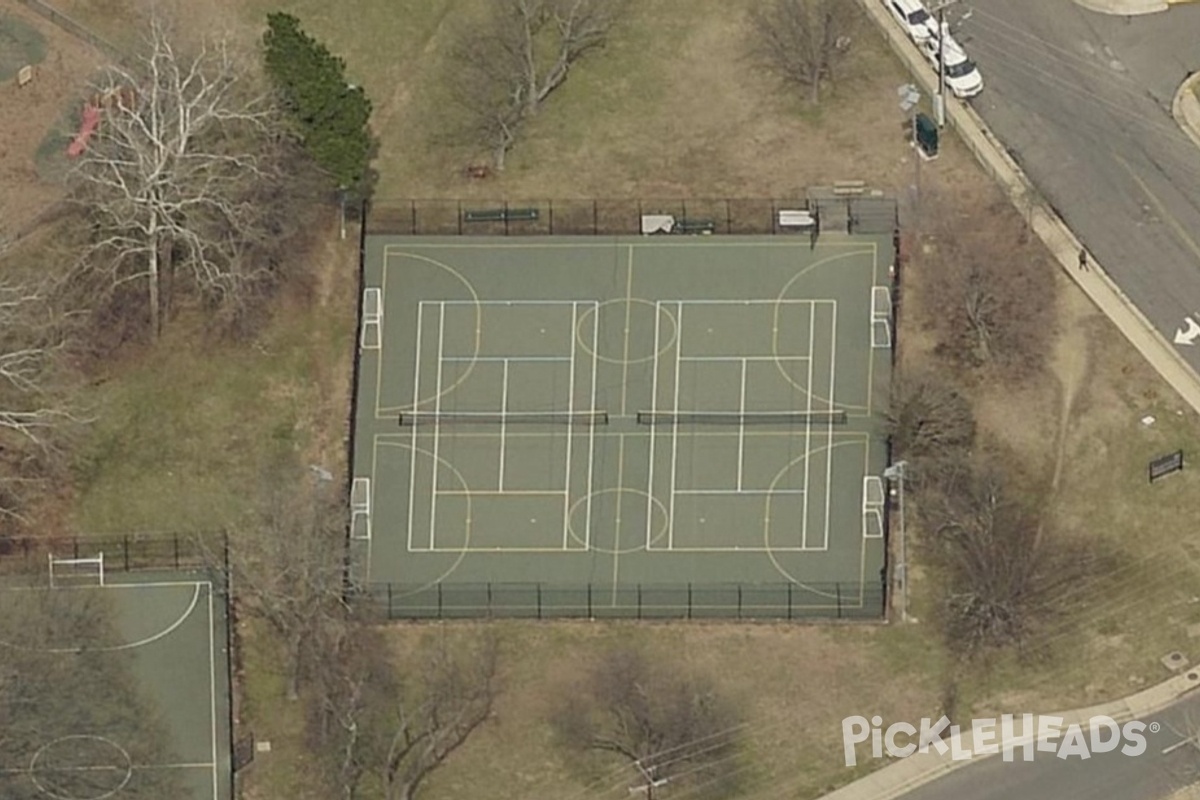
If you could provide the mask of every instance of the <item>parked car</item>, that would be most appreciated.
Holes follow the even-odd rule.
[[[938,27],[936,22],[919,0],[882,0],[892,15],[915,43],[921,44],[935,35]]]
[[[983,80],[974,62],[969,59],[963,49],[953,38],[946,34],[944,38],[944,44],[939,44],[942,40],[936,36],[932,36],[918,45],[936,71],[939,65],[939,54],[944,58],[945,66],[944,73],[947,86],[956,97],[965,99],[976,96],[983,91]]]

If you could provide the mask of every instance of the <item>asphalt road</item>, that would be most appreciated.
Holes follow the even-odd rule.
[[[1126,19],[1087,12],[1065,0],[971,0],[972,15],[958,26],[958,36],[984,76],[985,90],[972,104],[1029,175],[1043,197],[1058,211],[1093,255],[1156,328],[1171,342],[1190,314],[1200,323],[1200,151],[1180,130],[1169,112],[1175,89],[1191,70],[1200,70],[1200,5],[1176,6],[1166,13]],[[1192,366],[1200,372],[1200,336],[1194,345],[1176,345]]]
[[[949,774],[945,777],[904,796],[905,800],[1029,800],[1047,798],[1058,800],[1156,800],[1200,779],[1200,748],[1186,741],[1197,726],[1189,726],[1189,719],[1200,723],[1200,694],[1184,699],[1165,711],[1143,719],[1147,724],[1156,723],[1160,726],[1158,734],[1146,733],[1147,745],[1146,753],[1132,757],[1116,752],[1095,755],[1086,760],[1075,758],[1060,761],[1053,753],[1037,752],[1032,762],[1018,761],[1021,751],[1015,751],[1014,760],[1006,763],[998,756],[988,757]]]

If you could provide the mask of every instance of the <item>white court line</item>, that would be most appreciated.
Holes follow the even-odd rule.
[[[488,300],[484,299],[479,301],[471,300],[454,300],[432,301],[427,302],[437,302],[443,305],[451,306],[464,305],[473,307],[477,305],[489,306],[566,306],[578,301],[566,300]]]
[[[633,257],[634,249],[631,244],[628,248],[628,258],[626,292],[625,300],[626,304],[626,311],[624,325],[624,346],[623,351],[622,374],[621,414],[627,414],[628,375],[630,338],[630,325],[632,310],[632,289],[634,261]]]
[[[832,471],[833,447],[832,424],[826,424],[826,442],[824,455],[826,459],[827,465],[825,496],[825,514],[823,544],[823,549],[827,550],[829,546],[829,535],[830,511],[832,488]],[[836,395],[835,383],[836,379],[837,310],[837,300],[832,300],[832,307],[830,350],[830,365],[828,395],[830,405],[834,402]]]
[[[509,359],[503,359],[502,381],[501,414],[499,449],[498,488],[501,493],[504,489],[505,464],[507,421],[505,416],[508,410],[509,374]]]
[[[754,496],[799,495],[807,493],[805,489],[742,489],[694,489],[676,490],[675,494],[683,496],[691,495],[702,496],[720,496],[741,495]]]
[[[211,727],[211,747],[213,790],[213,799],[217,800],[219,776],[217,766],[217,725],[216,676],[215,654],[213,602],[212,584],[209,584],[208,601],[208,621],[209,645],[210,677]],[[232,658],[232,653],[227,655]]]
[[[738,453],[737,476],[737,489],[741,491],[743,482],[744,445],[745,441],[745,424],[738,424]],[[739,415],[745,415],[747,375],[747,360],[742,358],[740,382]]]
[[[440,463],[440,449],[441,429],[439,425],[434,431],[434,443],[430,500],[431,504],[429,530],[429,549],[433,549],[435,542],[438,481],[438,467]],[[442,357],[444,349],[445,302],[439,304],[439,325],[435,395],[435,413],[440,412],[442,395]]]
[[[781,356],[777,357],[773,356],[685,356],[680,359],[686,362],[723,362],[744,361],[767,362],[779,362],[796,361],[801,362],[808,359],[804,356]]]
[[[594,492],[593,475],[596,426],[592,424],[589,428],[589,452],[586,509],[587,519],[585,525],[585,534],[584,551],[590,549],[590,533],[592,498]],[[596,311],[593,315],[593,338],[591,350],[592,358],[591,397],[591,406],[594,410],[597,406],[598,327],[599,313],[597,304]]]
[[[563,549],[567,550],[569,545],[570,518],[569,520],[572,445],[575,434],[568,429],[566,447],[564,489],[563,540]],[[571,348],[569,374],[568,403],[568,414],[574,414],[574,399],[577,340],[576,332],[578,321],[578,302],[572,302],[571,332]]]
[[[198,605],[201,587],[208,586],[211,596],[211,584],[206,582],[162,582],[158,583],[122,584],[110,584],[99,586],[55,588],[55,591],[76,591],[92,589],[144,588],[157,588],[190,586],[194,587],[194,593],[188,606],[178,618],[165,628],[153,634],[132,642],[106,647],[92,647],[87,649],[93,652],[116,652],[129,650],[148,645],[161,640],[175,631],[188,619]],[[59,654],[78,653],[80,648],[50,648],[39,651]],[[47,588],[43,586],[33,586],[29,587],[14,587],[5,591],[37,590]]]
[[[525,362],[567,362],[572,360],[568,357],[552,356],[517,356],[513,357],[503,356],[472,357],[466,356],[447,356],[442,359],[444,362],[491,363],[506,361]]]
[[[649,455],[647,489],[646,524],[646,550],[651,549],[654,490],[654,470],[656,447],[656,429],[652,425],[649,434]],[[661,301],[655,301],[655,307],[654,354],[652,360],[652,375],[651,408],[657,407],[657,382],[660,365],[659,353],[660,343],[661,313]]]
[[[549,497],[560,497],[564,495],[563,490],[488,490],[466,489],[438,489],[437,496],[466,496],[473,497],[496,496],[526,496]]]
[[[812,450],[811,430],[812,426],[811,419],[813,395],[812,387],[813,360],[816,308],[814,304],[810,309],[810,328],[808,342],[807,378],[806,383],[806,413],[809,415],[805,422],[804,444],[805,452],[811,454]],[[808,491],[804,495],[802,516],[801,549],[807,549]],[[809,485],[809,471],[812,458],[809,454],[805,459],[804,487],[807,491]]]
[[[678,426],[673,424],[672,432],[671,489],[667,549],[672,551],[673,545],[675,497],[677,484],[677,453],[679,437]],[[677,418],[679,406],[680,357],[682,353],[682,345],[684,341],[683,312],[684,305],[683,301],[677,301],[677,309],[676,324],[678,335],[676,346],[675,359],[673,410]]]
[[[408,552],[414,551],[413,542],[413,531],[415,496],[415,488],[417,481],[418,460],[417,455],[417,426],[414,426],[410,439],[411,446],[409,450],[410,464],[410,484],[408,508]],[[421,350],[424,302],[419,302],[418,307],[416,341],[416,348],[414,352],[414,360],[413,409],[417,410],[419,399],[422,354]],[[373,470],[372,476],[376,475]]]

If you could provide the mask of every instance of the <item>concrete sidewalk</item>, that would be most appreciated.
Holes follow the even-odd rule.
[[[954,770],[993,756],[982,755],[969,759],[953,760],[949,753],[942,755],[931,749],[929,752],[902,759],[836,791],[823,796],[822,800],[893,800]],[[1038,716],[1061,717],[1063,729],[1075,723],[1086,729],[1089,720],[1094,717],[1107,716],[1119,723],[1137,719],[1148,722],[1147,717],[1161,710],[1200,686],[1200,670],[1190,670],[1185,674],[1181,674],[1153,687],[1123,699],[1087,708]],[[972,735],[966,730],[960,738],[962,750],[973,750]]]
[[[1200,414],[1200,378],[1106,274],[1101,263],[1086,271],[1077,270],[1077,259],[1082,245],[1057,214],[1040,200],[1035,188],[973,109],[952,99],[947,106],[948,121],[1018,209],[1022,209],[1031,227],[1066,272],[1182,398]],[[826,796],[827,800],[891,800],[975,760],[955,761],[949,756],[933,752],[905,758]],[[1144,717],[1164,708],[1200,685],[1200,668],[1123,699],[1096,706],[1057,714],[1067,725],[1103,715],[1122,721]],[[892,21],[881,4],[870,0],[860,0],[860,4],[883,32],[896,53],[931,96],[936,91],[937,77],[912,43]],[[1192,91],[1200,75],[1191,76],[1176,93],[1173,112],[1180,125],[1200,148],[1200,101]],[[1132,14],[1166,9],[1166,3],[1137,0],[1088,0],[1080,5],[1105,6],[1107,13]],[[969,733],[962,738],[965,749],[971,749]]]

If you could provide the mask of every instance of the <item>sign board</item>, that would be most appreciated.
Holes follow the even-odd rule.
[[[1149,464],[1149,481],[1153,482],[1158,479],[1177,471],[1182,470],[1184,465],[1183,455],[1183,451],[1180,450],[1152,460]]]

